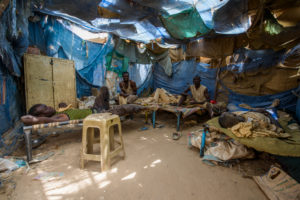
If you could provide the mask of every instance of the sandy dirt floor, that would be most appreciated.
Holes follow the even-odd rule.
[[[88,162],[84,170],[79,169],[81,138],[81,132],[64,133],[56,137],[49,137],[45,143],[35,150],[33,154],[52,152],[56,153],[51,157],[39,163],[31,165],[31,169],[26,173],[25,166],[14,173],[14,187],[8,199],[36,200],[84,199],[99,200],[106,199],[110,200],[127,199],[153,199],[157,200],[164,199],[192,199],[214,200],[219,199],[238,200],[245,199],[254,200],[267,199],[263,193],[251,178],[244,178],[239,170],[218,166],[210,166],[203,163],[199,157],[199,152],[195,149],[189,149],[187,145],[187,133],[194,130],[198,130],[201,126],[185,126],[182,132],[183,136],[177,141],[172,140],[171,135],[175,132],[176,120],[174,115],[162,113],[158,115],[158,123],[165,127],[152,129],[151,125],[145,125],[143,117],[138,116],[131,120],[127,120],[122,124],[126,155],[125,160],[119,160],[113,164],[110,171],[100,173],[100,162]],[[144,126],[148,126],[149,130],[142,131],[138,130]]]

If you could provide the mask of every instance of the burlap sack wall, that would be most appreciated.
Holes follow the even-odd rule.
[[[267,69],[261,69],[256,71],[239,74],[234,74],[233,72],[227,71],[221,73],[221,79],[223,84],[228,88],[235,92],[240,94],[257,96],[261,95],[265,95],[274,94],[286,91],[295,88],[299,85],[299,77],[291,78],[289,77],[296,74],[298,70],[292,69],[282,69],[275,66]]]

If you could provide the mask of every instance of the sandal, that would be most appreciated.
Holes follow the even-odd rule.
[[[173,141],[174,140],[178,140],[181,136],[181,134],[179,133],[173,133],[172,136]]]

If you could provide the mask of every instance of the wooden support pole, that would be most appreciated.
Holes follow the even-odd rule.
[[[217,97],[219,84],[220,74],[220,70],[222,63],[224,59],[223,56],[220,60],[217,68],[219,69],[217,69],[216,78],[215,88],[214,95],[214,99],[216,102]]]

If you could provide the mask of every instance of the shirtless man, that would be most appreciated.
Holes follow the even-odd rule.
[[[121,90],[121,92],[119,95],[119,103],[120,105],[125,104],[130,104],[134,103],[135,100],[137,100],[137,90],[136,83],[133,81],[129,79],[129,73],[127,72],[123,72],[122,76],[124,81],[120,82],[119,86]]]

